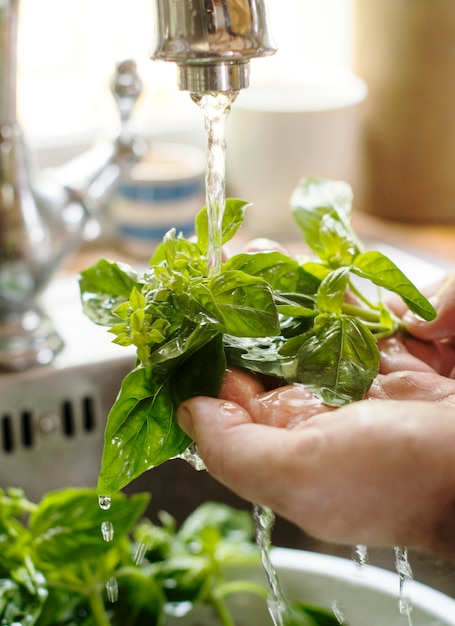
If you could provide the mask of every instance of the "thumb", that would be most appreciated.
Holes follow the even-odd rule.
[[[196,442],[199,453],[209,473],[216,479],[246,500],[272,505],[270,499],[274,490],[274,483],[280,483],[278,493],[281,498],[283,492],[280,475],[283,457],[288,460],[292,449],[292,434],[289,430],[254,423],[249,413],[238,404],[218,399],[203,397],[194,397],[182,403],[177,412],[177,419],[182,429]]]
[[[236,403],[209,397],[193,397],[183,402],[179,407],[177,413],[177,419],[183,431],[200,445],[210,441],[214,436],[221,435],[223,431],[240,424],[252,423],[252,419],[246,410]]]

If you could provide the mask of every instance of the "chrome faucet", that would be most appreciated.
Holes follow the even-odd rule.
[[[129,128],[129,118],[142,88],[133,60],[124,60],[117,65],[112,91],[120,112],[120,132],[115,141],[95,146],[76,159],[52,171],[52,176],[46,177],[33,169],[21,128],[16,116],[16,88],[17,74],[16,61],[19,0],[0,0],[0,370],[22,370],[35,365],[49,363],[62,347],[62,341],[53,326],[52,322],[39,306],[37,300],[67,256],[81,245],[88,225],[94,218],[119,180],[124,170],[144,155],[145,143],[134,138]]]
[[[177,64],[179,89],[198,94],[209,92],[234,92],[249,86],[249,59],[273,54],[276,50],[268,28],[267,14],[265,0],[154,0],[155,30],[150,55],[152,59],[172,61]]]

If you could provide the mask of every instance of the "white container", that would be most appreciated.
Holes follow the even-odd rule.
[[[305,82],[293,83],[258,84],[240,93],[232,108],[227,127],[226,173],[228,186],[228,194],[254,203],[246,213],[246,225],[252,236],[264,236],[279,239],[291,239],[299,232],[293,220],[289,206],[290,196],[302,177],[311,175],[344,180],[355,188],[358,174],[360,115],[360,106],[367,94],[367,87],[361,79],[349,73],[316,77]]]
[[[145,158],[131,169],[127,179],[120,185],[110,204],[110,213],[119,241],[123,248],[136,257],[147,259],[151,257],[155,248],[162,240],[166,232],[172,228],[187,237],[193,234],[195,216],[205,203],[205,178],[206,156],[204,151],[194,146],[172,143],[155,143]]]
[[[341,609],[347,625],[352,626],[409,626],[410,622],[407,616],[400,613],[398,606],[399,578],[397,574],[371,565],[361,567],[354,561],[334,556],[292,549],[276,548],[273,552],[273,558],[283,590],[289,599],[299,600],[330,609],[334,603]],[[412,604],[412,626],[455,626],[455,600],[416,581],[406,581],[404,589]],[[264,603],[246,594],[231,598],[231,604],[236,623],[248,626],[270,626],[272,622]],[[215,626],[212,612],[205,610],[191,612],[184,618],[170,619],[165,626]],[[244,568],[235,572],[235,576],[262,581],[263,577],[261,565]]]

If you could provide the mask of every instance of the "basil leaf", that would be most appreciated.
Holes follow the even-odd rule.
[[[45,567],[51,564],[53,568],[89,558],[95,558],[109,550],[129,532],[143,514],[150,498],[147,494],[138,494],[128,498],[122,494],[112,495],[112,505],[108,512],[102,509],[99,505],[93,490],[81,488],[47,493],[31,516],[29,525],[34,553],[37,562]],[[101,526],[103,522],[112,523],[114,530],[113,541],[108,542],[102,537]]]
[[[108,416],[101,467],[97,488],[100,495],[109,495],[123,488],[143,472],[177,454],[183,452],[189,443],[189,438],[177,427],[174,415],[174,405],[169,379],[173,372],[171,368],[146,367],[133,370],[124,379],[118,396]]]
[[[193,354],[177,359],[149,367],[135,369],[127,375],[122,384],[120,393],[108,416],[102,462],[97,488],[100,495],[109,495],[121,489],[147,470],[164,462],[180,454],[188,447],[190,440],[180,428],[175,417],[176,410],[181,402],[192,395],[202,395],[217,396],[226,367],[223,352],[220,348],[221,337],[217,336]]]
[[[228,335],[224,335],[224,345],[228,362],[232,365],[238,366],[260,374],[286,379],[285,369],[289,359],[280,353],[280,349],[284,341],[283,337],[265,337],[260,340],[249,338],[241,338]]]
[[[349,281],[349,267],[342,267],[330,272],[321,283],[317,295],[316,302],[317,308],[324,312],[331,313],[339,313],[344,302],[345,296]]]
[[[315,303],[313,299],[301,294],[283,294],[279,293],[275,295],[275,301],[279,314],[296,318],[313,318],[319,313],[315,308]],[[280,329],[283,330],[283,324]]]
[[[223,315],[222,328],[223,332],[237,336],[254,337],[262,337],[278,334],[280,330],[278,316],[272,292],[266,281],[235,270],[228,270],[223,272],[210,281],[209,285],[215,304]]]
[[[293,612],[298,613],[300,612],[307,621],[303,622],[303,626],[339,626],[339,621],[332,612],[305,602],[297,601],[292,601],[292,608]]]
[[[204,255],[202,255],[198,246],[195,242],[187,240],[181,236],[176,236],[176,229],[172,229],[163,237],[162,248],[162,253],[168,269],[170,272],[175,271],[194,276],[204,276],[207,265],[207,261]]]
[[[352,191],[350,185],[341,181],[329,181],[318,178],[310,177],[302,180],[291,196],[291,206],[295,220],[300,228],[306,242],[310,247],[321,259],[332,267],[350,264],[355,257],[362,251],[362,246],[355,234],[350,224],[350,220],[352,208]]]
[[[295,379],[308,386],[328,404],[334,406],[340,406],[363,398],[368,390],[379,369],[379,352],[373,335],[358,319],[348,316],[319,315],[313,328],[299,337],[291,338],[280,351],[285,356],[295,355]]]
[[[209,341],[202,346],[199,350],[195,351],[180,365],[172,379],[173,392],[175,409],[177,409],[180,403],[192,396],[202,395],[216,397],[220,389],[225,374],[226,366],[226,361],[222,345],[222,336],[219,332]]]
[[[118,323],[119,319],[113,312],[120,304],[128,300],[131,292],[134,287],[140,290],[143,284],[134,270],[128,265],[101,259],[93,266],[81,272],[79,284],[82,300],[83,311],[87,317],[96,324],[108,326]]]
[[[39,582],[36,578],[31,580],[29,574],[24,567],[11,573],[13,578],[6,577],[0,580],[0,623],[8,625],[33,626],[38,622],[48,598],[48,592],[44,579],[41,575]]]
[[[197,350],[216,336],[219,332],[211,325],[203,323],[196,325],[184,318],[181,322],[180,329],[167,341],[156,348],[149,357],[147,364],[151,366],[178,358],[186,353],[189,354]]]
[[[376,251],[370,251],[358,255],[353,262],[352,272],[363,278],[369,279],[375,284],[398,294],[412,311],[427,321],[435,319],[437,314],[434,308],[431,304],[396,265],[393,261],[381,253]]]
[[[256,276],[264,279],[275,290],[293,292],[300,292],[314,294],[319,286],[319,281],[313,276],[305,271],[296,260],[278,251],[264,251],[266,252],[246,253],[238,254],[230,258],[223,266],[223,271],[234,270],[240,270],[252,276]]]
[[[222,245],[230,241],[244,221],[244,214],[247,207],[250,203],[242,200],[229,198],[231,199],[226,199],[222,222]],[[195,232],[199,249],[205,254],[208,251],[209,241],[208,216],[206,206],[196,215],[195,224]]]
[[[234,510],[230,506],[209,501],[202,504],[194,511],[189,515],[180,528],[178,535],[181,539],[187,542],[191,542],[196,540],[205,532],[207,528],[215,528],[222,538],[234,540],[238,542],[249,541],[252,539],[254,530],[251,515],[248,511],[238,510]]]
[[[118,591],[120,602],[116,603],[114,613],[110,622],[113,626],[143,626],[147,624],[161,624],[164,604],[166,599],[161,586],[154,578],[150,568],[141,568],[124,566],[116,576],[118,584]]]

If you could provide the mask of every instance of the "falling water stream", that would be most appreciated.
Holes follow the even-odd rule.
[[[226,150],[225,131],[226,124],[232,104],[236,99],[238,91],[224,93],[220,92],[199,94],[192,94],[192,98],[204,113],[204,122],[207,135],[206,201],[208,217],[209,243],[207,258],[208,264],[208,276],[215,276],[219,273],[221,266],[222,232],[222,222],[225,205],[225,154]]]
[[[209,277],[216,276],[220,271],[222,259],[222,225],[225,203],[225,154],[226,150],[225,133],[226,124],[232,104],[236,99],[238,92],[217,93],[192,94],[192,98],[201,109],[204,115],[204,123],[207,135],[206,203],[208,219],[209,242],[207,260]],[[275,516],[270,508],[255,503],[253,507],[253,517],[255,522],[256,540],[261,555],[262,563],[272,594],[268,602],[269,613],[275,626],[286,626],[291,620],[292,610],[281,588],[277,573],[271,559],[271,538]],[[181,456],[197,470],[206,469],[197,452],[197,448],[194,444]],[[341,625],[345,623],[341,608],[333,607],[334,613]]]
[[[271,559],[271,536],[275,520],[274,512],[268,507],[256,504],[253,504],[253,517],[255,522],[256,534],[256,542],[260,552],[262,563],[271,592],[271,596],[268,600],[268,606],[269,612],[275,626],[286,626],[290,619],[291,615],[291,609],[281,588],[280,582],[275,568]]]
[[[413,580],[413,573],[408,558],[407,548],[397,546],[394,548],[395,552],[395,564],[396,570],[399,576],[399,588],[398,605],[400,614],[405,615],[408,621],[408,626],[413,626],[411,614],[412,610],[412,604],[410,599],[405,592],[405,583],[408,581]]]

